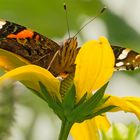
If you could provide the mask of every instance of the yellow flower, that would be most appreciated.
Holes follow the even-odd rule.
[[[93,40],[92,40],[85,43],[81,48],[78,54],[75,62],[76,64],[76,68],[74,80],[76,88],[76,92],[77,102],[86,92],[89,93],[89,98],[91,93],[91,92],[97,90],[107,82],[111,76],[114,70],[114,55],[109,43],[106,38],[102,37],[97,41]],[[55,77],[47,70],[38,66],[32,65],[25,65],[29,63],[27,63],[19,59],[17,60],[25,63],[22,64],[27,66],[21,66],[21,67],[13,69],[15,62],[11,64],[9,60],[9,62],[5,60],[5,61],[0,63],[0,66],[8,65],[13,66],[12,70],[0,77],[0,83],[1,83],[7,79],[11,79],[19,81],[26,85],[26,86],[35,90],[40,94],[41,94],[39,87],[38,81],[40,81],[46,86],[48,91],[53,95],[51,96],[57,96],[61,101],[61,96],[59,95],[60,81]],[[81,123],[75,123],[71,129],[71,133],[74,139],[77,140],[98,140],[99,138],[98,129],[102,129],[107,130],[110,126],[109,122],[106,117],[107,116],[98,116],[90,120],[87,120]],[[130,98],[132,97],[121,98],[113,96],[111,96],[107,102],[102,106],[104,107],[110,105],[114,105],[118,106],[117,108],[112,110],[113,111],[117,111],[122,110],[134,113],[140,118],[140,110],[138,106],[140,105],[140,99],[138,98]],[[18,67],[18,65],[17,65],[14,67]],[[111,95],[107,95],[105,96],[109,96]]]
[[[8,51],[1,49],[0,50],[0,68],[2,68],[7,71],[11,70],[18,67],[25,65],[30,64],[28,61],[21,57]]]
[[[76,69],[75,76],[74,80],[77,88],[77,94],[78,98],[80,98],[87,92],[91,92],[94,90],[96,90],[102,86],[108,81],[112,74],[114,70],[114,55],[110,46],[109,42],[104,37],[100,37],[100,38],[98,41],[94,40],[89,41],[84,44],[81,48],[79,53],[76,59]]]

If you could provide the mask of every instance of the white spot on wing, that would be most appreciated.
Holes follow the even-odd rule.
[[[124,63],[123,62],[119,62],[115,64],[117,65],[115,66],[119,67],[124,65]]]
[[[1,30],[4,24],[5,26],[6,22],[7,21],[1,20],[0,20],[0,28]]]
[[[134,68],[135,70],[139,68],[140,67],[136,67]]]
[[[123,71],[127,69],[124,67],[118,67],[120,68],[115,68],[115,71]]]
[[[126,65],[130,65],[129,61],[128,63],[127,61]]]
[[[120,55],[119,54],[118,60],[122,60],[126,58],[128,54],[131,50],[127,48],[125,49],[124,49]]]
[[[124,67],[122,67],[117,70],[121,71],[126,70],[126,68]]]
[[[138,59],[140,56],[140,55],[136,55],[135,59]]]

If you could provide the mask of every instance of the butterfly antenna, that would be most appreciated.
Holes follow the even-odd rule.
[[[73,36],[75,37],[81,32],[83,28],[84,28],[90,23],[98,17],[103,13],[104,13],[104,11],[108,8],[104,7],[103,7],[99,13],[94,17],[90,19],[87,23],[80,28],[80,30]]]
[[[68,23],[69,19],[68,21],[68,15],[66,3],[64,1],[64,6],[63,4],[66,16],[66,20],[68,33],[70,39],[70,34],[69,21]]]

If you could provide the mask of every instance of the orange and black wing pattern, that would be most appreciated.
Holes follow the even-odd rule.
[[[52,40],[36,32],[32,31],[32,30],[18,24],[12,22],[1,20],[0,21],[0,49],[3,49],[13,53],[22,57],[27,60],[32,64],[34,64],[50,70],[51,73],[56,76],[61,75],[59,74],[73,73],[75,68],[74,63],[76,56],[78,52],[77,45],[77,41],[75,38],[71,38],[63,42],[62,46],[58,44]]]
[[[1,20],[0,23],[0,48],[14,53],[21,56],[26,59],[33,64],[35,64],[45,68],[47,68],[47,67],[53,56],[60,47],[58,44],[44,36],[36,32],[34,32],[30,29],[27,29],[26,27],[10,22]]]

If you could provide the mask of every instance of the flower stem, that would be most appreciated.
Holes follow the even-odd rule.
[[[61,130],[59,136],[59,140],[67,140],[70,130],[73,124],[73,123],[66,121],[68,120],[63,120],[65,121],[62,121]]]

